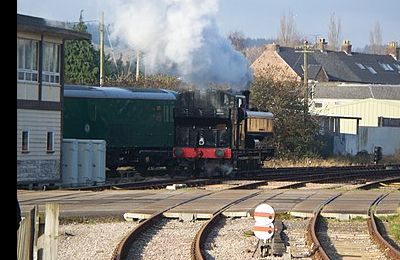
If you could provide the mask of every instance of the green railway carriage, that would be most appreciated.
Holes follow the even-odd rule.
[[[115,169],[120,166],[134,166],[140,171],[144,171],[150,166],[168,166],[171,161],[172,148],[174,144],[174,118],[173,113],[176,102],[176,92],[157,89],[141,89],[110,87],[100,87],[65,85],[64,90],[63,137],[81,139],[101,139],[106,140],[107,149],[106,154],[106,164],[108,168]]]

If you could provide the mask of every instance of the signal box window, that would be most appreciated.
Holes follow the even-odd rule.
[[[29,152],[29,132],[27,131],[23,131],[22,134],[22,152],[25,153]]]
[[[38,41],[31,40],[25,39],[17,38],[17,81],[38,82]]]
[[[60,53],[61,49],[59,44],[45,42],[44,44],[43,42],[43,82],[57,84],[61,83],[60,82]]]
[[[47,152],[49,153],[54,152],[54,133],[52,132],[47,132]]]

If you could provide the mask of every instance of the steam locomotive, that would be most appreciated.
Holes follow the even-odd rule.
[[[173,156],[176,160],[179,171],[186,171],[198,174],[204,173],[208,176],[213,175],[228,175],[239,170],[250,170],[259,169],[263,162],[274,155],[274,149],[265,145],[262,141],[267,138],[271,138],[273,134],[273,113],[249,110],[249,90],[241,93],[236,93],[219,90],[209,90],[183,92],[178,96],[175,111],[175,145],[173,149]]]
[[[105,139],[107,144],[106,155],[106,166],[112,171],[121,166],[133,166],[140,172],[145,173],[149,167],[166,167],[176,174],[219,175],[228,175],[239,170],[249,170],[258,169],[265,160],[273,156],[274,149],[266,146],[262,140],[271,138],[273,134],[273,114],[268,112],[253,111],[249,109],[249,91],[239,92],[223,91],[214,89],[191,91],[187,91],[179,93],[166,90],[64,85],[63,138],[92,139]]]

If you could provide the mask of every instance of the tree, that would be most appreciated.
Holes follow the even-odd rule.
[[[382,45],[382,33],[379,21],[376,21],[376,22],[373,28],[370,32],[370,48],[369,52],[373,54],[383,54],[384,48]]]
[[[294,19],[294,14],[290,11],[289,11],[287,17],[285,13],[281,16],[280,23],[280,28],[278,36],[278,42],[280,45],[292,47],[301,44],[301,40],[298,32],[297,31]]]
[[[99,76],[99,51],[95,50],[91,42],[82,40],[68,40],[65,44],[65,82],[75,84],[94,84],[98,82]],[[83,20],[83,9],[80,14],[79,21],[77,24],[73,26],[73,30],[81,32],[87,32],[87,27]]]
[[[263,53],[264,49],[264,47],[262,46],[255,46],[253,47],[245,48],[243,52],[244,52],[245,57],[249,60],[250,64],[251,64]]]
[[[335,14],[336,13],[332,13],[330,18],[328,36],[328,48],[331,50],[335,50],[335,51],[339,50],[340,45],[341,31],[341,22],[340,17],[336,17]]]
[[[233,31],[235,32],[231,32],[228,36],[229,41],[230,40],[232,45],[234,46],[235,50],[236,50],[243,53],[243,52],[245,48],[244,41],[245,41],[245,37],[243,33],[239,31]]]
[[[319,139],[319,127],[317,121],[313,119],[310,115],[304,111],[304,88],[301,82],[288,80],[286,81],[275,81],[268,77],[255,77],[251,87],[251,98],[250,102],[252,106],[262,110],[271,111],[274,115],[274,137],[273,142],[279,157],[283,157],[295,159],[317,155],[322,145]]]

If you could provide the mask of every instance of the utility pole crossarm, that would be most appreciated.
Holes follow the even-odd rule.
[[[295,52],[299,52],[304,53],[304,69],[303,67],[304,73],[304,78],[305,96],[304,94],[305,100],[305,111],[308,112],[308,97],[309,93],[308,80],[308,53],[314,52],[310,47],[308,44],[308,41],[305,41],[303,46],[296,49],[300,49],[295,51]]]

